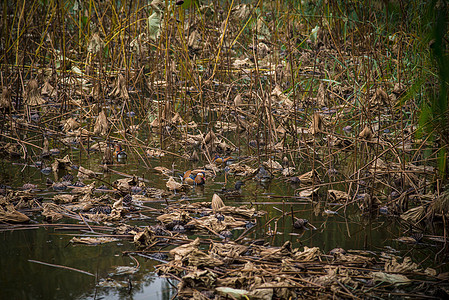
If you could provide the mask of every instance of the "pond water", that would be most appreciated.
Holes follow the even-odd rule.
[[[120,274],[120,267],[136,267],[136,261],[122,252],[136,250],[131,238],[95,246],[72,244],[69,240],[75,236],[82,236],[83,232],[42,225],[42,217],[34,213],[31,221],[41,225],[12,229],[6,226],[0,231],[0,298],[5,299],[171,299],[176,293],[177,282],[156,276],[154,266],[162,262],[134,255],[141,267],[135,274]],[[227,205],[249,205],[268,213],[257,219],[256,227],[243,237],[243,243],[259,239],[274,246],[279,246],[289,239],[294,247],[319,247],[325,253],[336,247],[347,249],[371,251],[379,256],[384,252],[409,255],[416,261],[431,265],[435,249],[424,244],[416,245],[403,244],[396,240],[402,233],[401,221],[394,217],[377,213],[364,216],[357,207],[349,206],[344,210],[341,205],[325,203],[326,198],[321,195],[313,202],[293,196],[298,186],[276,178],[269,184],[264,186],[252,180],[246,182],[241,197],[225,200]],[[37,194],[47,201],[56,193],[46,186],[46,179],[54,175],[43,175],[39,168],[28,165],[23,161],[1,160],[1,184],[17,188],[24,183],[37,184],[39,190]],[[181,195],[144,205],[159,208],[182,199],[186,201],[210,201],[215,191],[221,190],[226,179],[228,189],[237,178],[226,176],[222,171],[214,178],[207,179],[205,186],[195,187],[185,195]],[[114,170],[130,174],[136,174],[145,178],[147,187],[165,188],[166,178],[138,163],[131,154],[126,164],[112,166]],[[161,159],[150,159],[151,167],[160,165],[181,170],[201,165],[167,156]],[[93,152],[90,157],[82,156],[74,149],[71,155],[73,162],[100,172],[98,165],[102,155]],[[282,217],[283,213],[288,214],[293,209],[295,217],[307,219],[316,229],[299,230],[293,228],[291,216]],[[129,223],[143,226],[156,223],[156,214],[143,212],[146,217]],[[91,273],[90,275],[64,268],[45,265],[39,262],[74,268]],[[112,182],[121,176],[108,172],[102,180]],[[62,219],[59,223],[84,224],[75,220]],[[242,229],[233,231],[233,240],[243,233]],[[323,209],[336,210],[337,214],[326,214]],[[62,153],[57,157],[63,157],[66,153]],[[43,163],[51,164],[51,159]],[[267,234],[274,230],[276,234]]]

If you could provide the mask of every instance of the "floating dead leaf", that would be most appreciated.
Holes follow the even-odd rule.
[[[75,187],[72,191],[72,193],[76,194],[87,195],[87,196],[92,195],[92,194],[95,189],[95,182],[92,182],[92,183],[83,187]]]
[[[294,104],[292,100],[291,100],[283,93],[282,88],[278,85],[276,85],[270,95],[271,99],[271,101],[279,106],[284,108],[286,109],[290,109],[293,105]]]
[[[184,285],[179,287],[181,288],[177,291],[184,299],[185,297],[182,290],[184,289],[202,287],[213,287],[216,280],[217,276],[214,272],[207,270],[196,269],[196,270],[190,272],[182,278]],[[186,297],[189,298],[193,298],[191,297]]]
[[[312,171],[307,172],[299,176],[298,177],[300,181],[301,184],[318,184],[321,182],[317,172],[316,170],[312,170]]]
[[[73,202],[75,198],[75,196],[71,194],[58,194],[53,197],[53,201],[58,204],[64,204]]]
[[[329,141],[331,146],[340,148],[341,149],[346,150],[350,150],[354,148],[352,146],[353,144],[350,140],[337,137],[329,137]]]
[[[220,266],[224,264],[220,259],[215,258],[212,256],[198,249],[194,249],[193,251],[189,253],[188,258],[188,266],[192,266],[201,268],[208,267],[212,268],[215,267]]]
[[[155,118],[150,124],[151,127],[156,128],[154,127],[159,127],[161,123],[160,124],[159,118]]]
[[[151,158],[159,158],[165,156],[165,152],[161,151],[163,150],[151,149],[147,149],[145,152],[146,155]]]
[[[43,206],[42,216],[44,216],[46,220],[53,222],[55,222],[63,218],[63,215],[60,213],[61,209],[58,205],[51,203],[44,203]]]
[[[241,95],[240,93],[235,96],[237,97],[235,97],[233,102],[234,102],[235,107],[237,107],[241,106],[243,102],[242,99]]]
[[[137,247],[140,248],[144,248],[149,246],[153,244],[156,240],[154,232],[151,230],[149,226],[148,226],[146,227],[145,227],[144,231],[138,232],[135,234],[133,240]]]
[[[247,165],[243,164],[240,164],[236,163],[238,164],[232,164],[228,166],[230,170],[228,171],[231,173],[232,173],[236,176],[241,176],[245,177],[251,175],[258,170],[253,168],[252,168]]]
[[[78,176],[77,174],[78,179],[82,180],[90,178],[94,178],[96,177],[96,173],[93,171],[88,169],[81,166],[80,165],[78,172]]]
[[[185,122],[182,118],[178,112],[170,119],[171,123],[176,124],[185,124]]]
[[[320,249],[317,247],[310,248],[306,246],[304,246],[304,250],[302,251],[294,251],[293,253],[293,257],[295,260],[302,261],[314,261],[320,258],[321,254],[322,256]]]
[[[130,191],[132,187],[137,186],[139,183],[138,177],[134,176],[131,178],[123,178],[116,180],[113,184],[117,189],[123,192],[128,192]]]
[[[29,217],[18,211],[14,208],[14,205],[9,202],[6,197],[2,196],[0,196],[0,220],[1,222],[10,223],[22,223],[27,222],[31,219]]]
[[[369,105],[371,109],[379,109],[386,106],[390,106],[391,105],[391,101],[389,96],[388,95],[382,88],[378,88],[375,93],[369,101]]]
[[[283,245],[282,247],[264,248],[260,253],[260,255],[262,259],[273,260],[281,260],[291,256],[293,253],[292,245],[290,241],[286,241]]]
[[[66,132],[75,130],[79,128],[80,127],[80,123],[75,120],[75,119],[71,117],[72,118],[67,119],[64,124],[63,127],[63,131]]]
[[[166,187],[171,191],[178,191],[176,192],[184,191],[187,189],[186,185],[183,185],[183,184],[176,181],[175,180],[171,175],[166,183]]]
[[[232,9],[232,16],[235,20],[239,22],[247,20],[250,14],[251,10],[248,4],[240,4],[238,5]]]
[[[406,221],[408,221],[412,223],[413,224],[420,223],[418,222],[422,221],[426,214],[426,208],[423,205],[413,208],[410,209],[400,215],[400,218]]]
[[[233,147],[227,143],[223,141],[220,141],[216,143],[217,147],[224,153],[226,153],[230,152],[234,150],[234,147]]]
[[[283,167],[282,166],[279,162],[275,161],[270,158],[268,161],[263,162],[263,165],[271,171],[273,172],[278,171],[282,171]]]
[[[73,237],[70,241],[71,243],[75,243],[91,245],[95,245],[107,243],[112,242],[119,241],[118,239],[110,237],[83,237],[77,238],[79,237]]]
[[[183,223],[187,223],[188,220],[190,220],[190,217],[188,213],[184,211],[175,211],[173,212],[161,215],[157,217],[157,220],[165,224],[173,222]]]
[[[332,200],[332,201],[339,202],[344,202],[348,200],[349,199],[349,195],[347,192],[336,190],[330,189],[329,191],[328,189],[328,194]]]
[[[312,196],[317,194],[317,191],[321,188],[319,187],[315,188],[311,188],[303,190],[301,190],[298,194],[299,197],[312,197]]]
[[[412,281],[405,276],[404,275],[396,274],[389,274],[382,272],[374,272],[370,275],[372,275],[374,281],[377,282],[382,282],[389,283],[397,285],[404,285],[412,283]]]
[[[345,263],[355,265],[359,265],[366,266],[371,265],[375,263],[375,259],[374,258],[361,255],[344,253],[336,253],[335,257],[335,261],[341,263]]]
[[[173,171],[165,167],[161,166],[157,166],[153,168],[155,170],[163,174],[163,175],[167,175],[173,173]]]
[[[103,278],[99,280],[97,284],[99,287],[106,288],[127,288],[129,284],[126,282],[124,282],[112,279],[113,278],[109,278],[103,279]]]
[[[201,37],[200,33],[196,30],[193,30],[190,34],[188,40],[188,46],[190,50],[196,51],[201,49],[200,43],[201,41]]]
[[[57,93],[56,94],[56,89],[50,84],[48,80],[47,79],[44,83],[43,87],[41,89],[41,95],[45,95],[49,97],[56,97]]]
[[[214,213],[221,208],[225,206],[225,205],[221,198],[216,194],[214,194],[211,201],[211,206]]]
[[[426,274],[430,276],[432,276],[432,277],[437,275],[437,271],[434,269],[429,267],[425,269],[424,272]]]
[[[200,244],[200,239],[196,238],[194,241],[188,244],[182,245],[173,249],[169,251],[169,253],[173,258],[174,256],[174,260],[181,260],[192,252],[197,249]]]
[[[220,294],[226,297],[226,298],[231,297],[231,299],[249,299],[249,297],[248,297],[250,293],[249,291],[241,289],[237,289],[229,287],[216,287],[215,290]]]
[[[231,242],[223,243],[218,243],[212,242],[212,247],[210,251],[210,254],[218,257],[223,261],[228,264],[232,263],[235,259],[239,258],[243,253],[247,251],[248,247],[243,245],[236,244],[235,242],[229,241]]]
[[[247,223],[244,221],[237,220],[230,216],[225,215],[223,220],[219,220],[215,215],[210,215],[198,219],[194,219],[190,220],[187,224],[189,226],[191,225],[205,228],[206,229],[211,229],[218,233],[232,228],[241,227]]]
[[[69,155],[66,155],[64,158],[60,159],[56,158],[54,162],[52,164],[52,170],[55,172],[57,172],[61,170],[71,170],[71,167],[72,163],[69,157]]]
[[[238,207],[231,206],[227,206],[221,207],[218,211],[218,212],[223,213],[234,215],[239,215],[243,216],[247,218],[264,215],[267,212],[261,211],[256,211],[255,207],[249,208],[248,209],[245,205]]]
[[[392,259],[386,262],[384,268],[386,273],[403,273],[416,272],[420,272],[421,270],[417,264],[413,262],[412,261],[410,257],[406,257],[404,258],[402,263],[399,263],[395,257],[392,257]]]
[[[117,276],[129,275],[134,274],[139,270],[139,267],[137,265],[136,267],[130,266],[117,266],[112,272],[110,275]]]
[[[96,120],[96,122],[94,126],[94,134],[97,135],[105,135],[108,133],[109,127],[108,120],[106,114],[104,110],[102,110]]]

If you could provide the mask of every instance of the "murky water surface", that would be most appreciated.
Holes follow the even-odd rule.
[[[124,240],[96,246],[76,245],[69,242],[72,237],[83,235],[78,231],[57,229],[40,225],[39,228],[2,231],[0,235],[0,292],[3,299],[169,299],[175,295],[177,282],[159,277],[154,273],[154,266],[161,263],[151,259],[135,256],[141,266],[136,274],[120,274],[120,267],[136,267],[136,262],[122,252],[136,249],[131,240]],[[326,205],[338,214],[323,214],[324,197],[318,198],[315,203],[293,197],[297,186],[276,179],[266,186],[262,186],[255,181],[250,181],[244,186],[242,196],[226,203],[232,205],[254,205],[259,209],[269,212],[259,220],[254,231],[245,236],[246,241],[261,239],[272,245],[280,245],[289,239],[295,247],[306,246],[310,247],[317,246],[326,252],[338,246],[345,249],[368,250],[380,255],[383,251],[398,251],[398,255],[414,248],[408,255],[416,256],[419,261],[428,260],[430,253],[425,245],[412,246],[399,243],[395,239],[402,234],[399,220],[387,215],[363,216],[358,209],[350,206],[346,210],[340,209],[341,205]],[[27,182],[37,184],[44,202],[56,193],[45,185],[47,177],[38,168],[27,166],[20,160],[13,162],[1,160],[1,184],[17,187]],[[165,178],[139,164],[133,163],[134,159],[131,154],[126,165],[113,166],[115,170],[144,177],[148,181],[147,185],[159,188],[165,188]],[[192,189],[183,199],[192,201],[210,201],[214,191],[221,190],[226,178],[222,173],[212,180],[208,180],[205,186]],[[308,219],[317,230],[303,230],[293,229],[291,217],[281,218],[282,214],[290,212],[292,207],[295,212],[295,217]],[[76,164],[81,161],[83,166],[99,171],[98,163],[101,159],[100,154],[93,154],[89,159],[75,152],[71,154]],[[184,169],[195,166],[180,160],[165,157],[161,160],[151,160],[151,167],[162,165],[172,168],[174,162],[177,169]],[[92,276],[61,267],[57,268],[33,262],[38,261],[77,269],[89,272]],[[155,223],[155,215],[144,213],[150,219],[134,223],[142,226]],[[111,182],[120,177],[116,175],[107,174],[104,179]],[[164,201],[146,205],[160,208],[166,205]],[[34,214],[33,221],[42,223],[39,214]],[[234,230],[233,238],[239,237],[243,230]],[[78,223],[74,220],[63,219],[60,223]],[[228,188],[237,180],[229,176]],[[270,231],[276,231],[275,235],[266,235]],[[172,201],[177,201],[180,197],[175,197]],[[67,153],[60,153],[60,158]]]

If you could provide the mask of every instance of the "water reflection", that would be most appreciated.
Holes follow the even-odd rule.
[[[122,251],[133,250],[134,246],[128,242],[111,243],[97,246],[73,245],[69,242],[72,237],[68,232],[59,232],[52,229],[39,228],[31,230],[24,230],[0,233],[0,270],[0,294],[2,299],[161,299],[170,299],[175,292],[166,279],[157,277],[153,272],[156,262],[139,258],[140,269],[136,274],[115,276],[114,271],[117,266],[133,266],[134,262],[128,257],[122,255]],[[33,260],[70,267],[89,272],[96,276],[91,276],[74,271],[61,268],[57,268],[31,262],[28,260]],[[107,280],[116,283],[116,288],[101,287],[100,283]],[[128,287],[131,280],[132,288]]]
[[[0,299],[169,299],[175,295],[177,282],[170,282],[154,275],[154,268],[159,262],[136,256],[141,266],[137,273],[129,275],[115,275],[115,271],[118,266],[135,266],[135,262],[129,257],[122,255],[123,251],[132,251],[136,249],[132,242],[127,240],[96,246],[76,245],[70,244],[70,239],[81,232],[65,231],[42,227],[38,229],[0,232]],[[336,247],[380,252],[390,250],[410,250],[410,246],[398,243],[394,239],[401,235],[402,230],[395,218],[380,216],[363,216],[358,208],[348,206],[347,211],[339,210],[337,215],[322,214],[325,209],[338,210],[339,206],[330,206],[325,203],[325,195],[318,195],[313,203],[292,197],[297,187],[276,178],[266,185],[261,185],[253,181],[247,181],[239,197],[222,199],[228,205],[248,205],[267,212],[263,217],[257,219],[255,226],[242,237],[242,242],[248,244],[257,240],[276,246],[282,245],[286,241],[291,241],[294,247],[319,247],[325,253]],[[37,168],[17,164],[13,165],[0,161],[2,168],[0,175],[4,184],[17,187],[27,182],[38,184],[45,201],[50,198],[55,191],[46,189],[45,180],[53,175],[44,176]],[[194,187],[186,196],[177,195],[167,200],[171,203],[178,201],[210,201],[215,191],[220,191],[225,183],[227,188],[232,188],[237,178],[226,177],[220,172],[214,180],[209,179],[204,187]],[[145,177],[148,187],[165,188],[165,178],[149,170],[143,165],[129,161],[126,166],[114,166],[114,170]],[[316,229],[294,229],[290,211],[293,210],[295,217],[307,219]],[[91,276],[65,269],[52,267],[30,262],[30,259],[74,268],[89,272],[96,276]],[[83,161],[79,164],[97,171],[101,171],[94,162],[101,160],[101,154],[92,154],[89,161]],[[423,261],[422,257],[429,257],[433,249],[423,248],[408,255],[420,255],[415,261]],[[137,225],[142,226],[155,223],[155,213],[144,212],[148,219],[141,220]],[[177,169],[182,170],[198,167],[182,161],[177,161]],[[163,161],[154,161],[154,165],[173,166],[173,161],[165,157]],[[102,179],[112,182],[121,177],[110,172]],[[166,204],[165,199],[148,205],[157,208],[163,208]],[[233,239],[238,238],[246,231],[242,228],[233,232]],[[191,232],[186,232],[190,239],[197,237]],[[268,230],[274,231],[274,235],[267,235]],[[66,218],[60,222],[68,222]]]

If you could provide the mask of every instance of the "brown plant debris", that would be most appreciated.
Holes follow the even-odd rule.
[[[2,89],[2,93],[0,99],[0,109],[9,110],[10,110],[12,106],[11,101],[11,90],[7,87],[3,87]]]
[[[106,114],[104,110],[102,110],[96,120],[94,128],[94,134],[97,135],[105,135],[107,134],[109,129],[109,125],[108,120]]]
[[[27,105],[32,106],[38,106],[43,104],[47,102],[41,97],[41,90],[39,89],[39,85],[36,79],[31,79],[28,83],[25,90],[24,95],[23,95],[26,100]]]
[[[129,97],[128,90],[125,78],[122,74],[118,74],[115,84],[114,88],[109,95],[110,96],[118,97],[119,98],[125,100],[129,100]]]
[[[22,223],[27,222],[31,219],[30,218],[22,213],[16,210],[14,206],[8,201],[6,197],[2,196],[0,196],[0,220],[1,222],[12,223]]]

